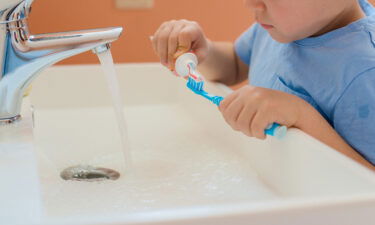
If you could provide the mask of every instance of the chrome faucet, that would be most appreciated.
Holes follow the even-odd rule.
[[[20,114],[23,96],[26,89],[41,70],[55,63],[64,59],[83,52],[91,50],[95,53],[99,53],[110,49],[110,43],[118,39],[121,34],[123,29],[120,27],[86,30],[68,32],[33,35],[29,33],[27,22],[27,18],[30,12],[33,0],[0,0],[0,124],[9,123],[16,121],[20,118]]]

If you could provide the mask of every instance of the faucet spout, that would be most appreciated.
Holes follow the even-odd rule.
[[[23,35],[27,35],[19,30],[14,30],[15,34],[12,37],[12,44],[18,51],[22,52],[26,52],[38,50],[51,49],[61,49],[76,48],[83,45],[92,43],[93,44],[104,42],[112,42],[118,39],[121,34],[123,29],[120,27],[115,27],[113,28],[107,28],[75,31],[55,33],[34,35],[29,35],[25,39],[19,38]]]
[[[86,51],[99,49],[103,48],[109,48],[110,43],[118,39],[124,29],[120,27],[106,28],[56,33],[33,35],[29,34],[29,32],[26,20],[32,0],[24,0],[17,4],[13,3],[18,0],[6,0],[15,4],[13,9],[6,11],[10,13],[2,21],[0,18],[0,124],[12,122],[19,117],[22,101],[24,91],[42,70],[51,65],[64,59],[81,53]],[[10,2],[7,6],[12,5]],[[2,12],[0,7],[0,13]]]

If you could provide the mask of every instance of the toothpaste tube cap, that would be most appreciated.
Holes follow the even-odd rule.
[[[196,55],[193,53],[185,53],[178,57],[175,64],[175,71],[178,76],[185,77],[189,75],[191,71],[189,69],[195,70],[198,64],[198,60]],[[191,68],[192,67],[194,68]]]

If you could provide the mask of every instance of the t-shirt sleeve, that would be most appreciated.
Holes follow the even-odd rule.
[[[254,41],[258,27],[258,25],[254,24],[239,37],[235,42],[235,51],[236,53],[243,62],[248,65],[250,64],[251,57],[253,46]]]
[[[356,77],[349,85],[337,102],[333,112],[333,125],[335,129],[349,144],[374,165],[375,165],[375,68],[373,68]]]

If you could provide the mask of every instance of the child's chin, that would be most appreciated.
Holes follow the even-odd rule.
[[[280,43],[290,43],[296,40],[297,39],[290,38],[292,37],[287,37],[282,35],[276,34],[274,34],[270,32],[271,37],[276,41]]]

